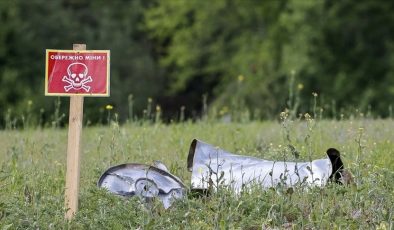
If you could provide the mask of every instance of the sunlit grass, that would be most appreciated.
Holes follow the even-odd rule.
[[[266,228],[270,227],[331,229],[336,227],[347,228],[374,228],[389,229],[393,227],[394,202],[394,162],[393,158],[394,136],[394,120],[382,120],[358,119],[340,121],[328,120],[307,120],[293,121],[286,118],[276,122],[223,123],[218,121],[188,122],[167,125],[160,123],[131,122],[123,125],[113,122],[107,126],[84,128],[82,136],[83,140],[81,157],[80,208],[74,221],[67,223],[64,219],[64,192],[66,160],[67,130],[53,128],[0,131],[0,159],[1,164],[0,177],[0,226],[5,229],[28,228],[54,229],[65,228],[89,229],[178,228],[203,229],[212,228]],[[173,174],[178,175],[188,186],[191,173],[186,170],[186,161],[190,143],[194,137],[234,153],[250,155],[273,160],[280,159],[286,154],[288,160],[296,160],[288,151],[288,145],[294,146],[300,153],[299,159],[324,158],[326,149],[333,146],[341,151],[346,167],[350,169],[355,177],[356,185],[347,187],[335,185],[307,190],[295,189],[293,193],[288,193],[279,189],[263,191],[256,189],[237,198],[230,191],[223,189],[209,197],[197,198],[189,194],[185,200],[176,203],[168,210],[164,210],[159,202],[147,209],[136,199],[127,200],[111,195],[96,187],[96,183],[102,172],[113,165],[130,162],[150,164],[154,160],[159,160],[165,163]]]

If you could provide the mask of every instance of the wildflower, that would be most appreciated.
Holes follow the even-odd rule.
[[[384,221],[380,223],[379,226],[378,225],[376,229],[381,230],[386,230],[388,225],[387,222]]]
[[[148,98],[148,103],[152,103],[152,101],[153,101],[151,97]]]
[[[107,104],[105,108],[107,109],[105,110],[112,110],[113,108],[113,106],[109,104],[108,105]]]
[[[301,83],[300,82],[297,86],[298,90],[300,90],[301,91],[304,87],[305,86]]]
[[[33,103],[33,101],[32,100],[28,100],[27,104],[29,105],[27,106],[31,106]]]
[[[220,115],[223,115],[227,113],[229,109],[228,108],[227,106],[224,106],[219,112]]]
[[[243,75],[239,75],[238,78],[238,82],[240,82],[244,81],[244,76]]]
[[[158,104],[156,107],[156,111],[159,112],[161,111],[161,108]]]
[[[316,92],[314,92],[311,94],[315,97],[319,96],[318,95]]]
[[[280,113],[280,117],[282,120],[286,120],[288,117],[288,111],[286,108],[286,110]]]

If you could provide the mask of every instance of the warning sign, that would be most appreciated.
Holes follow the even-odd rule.
[[[50,50],[46,49],[46,64],[45,87],[45,95],[50,96],[67,96],[72,95],[95,96],[109,96],[110,61],[110,51],[108,50],[83,51],[67,50]]]

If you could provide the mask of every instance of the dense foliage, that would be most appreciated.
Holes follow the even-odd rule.
[[[392,14],[394,3],[390,1],[351,0],[337,1],[322,0],[318,1],[300,0],[266,1],[243,0],[187,1],[145,1],[141,0],[125,1],[118,0],[114,1],[62,0],[57,1],[31,0],[0,1],[0,102],[2,127],[6,116],[19,115],[33,109],[39,116],[34,121],[50,120],[49,116],[57,107],[59,99],[43,97],[45,48],[70,49],[73,43],[86,43],[89,49],[111,49],[111,98],[99,99],[86,98],[86,111],[92,122],[100,122],[103,107],[107,104],[113,105],[121,120],[129,119],[136,115],[141,116],[149,98],[153,99],[152,105],[160,104],[165,116],[177,119],[181,107],[185,106],[186,116],[197,116],[203,112],[206,102],[213,105],[219,115],[242,108],[256,118],[273,117],[286,107],[296,112],[308,110],[313,99],[312,92],[319,93],[319,106],[332,115],[339,117],[339,109],[356,108],[362,111],[370,111],[379,116],[389,115],[394,95],[394,18]],[[66,113],[67,98],[60,98],[60,112]]]

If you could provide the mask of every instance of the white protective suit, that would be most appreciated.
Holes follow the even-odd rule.
[[[340,173],[343,168],[343,164],[340,158],[340,154],[338,150],[331,148],[327,150],[328,158],[314,160],[311,162],[294,162],[272,161],[252,157],[233,154],[198,140],[194,139],[189,150],[188,161],[188,169],[192,171],[191,186],[191,190],[207,190],[222,185],[228,186],[238,193],[244,186],[258,185],[264,188],[274,187],[280,184],[289,187],[296,185],[311,185],[324,186],[331,178],[340,184]]]

